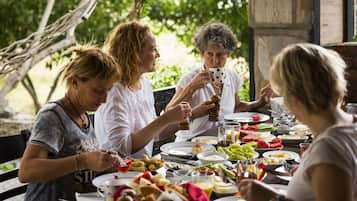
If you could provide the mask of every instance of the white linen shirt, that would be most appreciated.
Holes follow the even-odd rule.
[[[357,123],[352,125],[340,126],[331,127],[323,134],[314,139],[314,141],[305,152],[298,168],[288,186],[287,197],[295,201],[314,201],[316,198],[312,190],[312,184],[306,173],[307,169],[315,165],[322,164],[330,164],[335,166],[346,172],[351,177],[353,193],[353,200],[357,201],[357,127]]]
[[[234,70],[226,68],[225,71],[225,76],[224,83],[221,100],[220,101],[220,108],[219,119],[223,122],[223,115],[234,113],[236,96],[241,85],[241,80],[238,74]],[[192,108],[201,104],[207,101],[210,101],[212,96],[215,94],[212,85],[208,84],[202,88],[198,89],[194,92],[190,101],[189,102]],[[190,125],[190,129],[193,135],[203,132],[213,127],[218,126],[218,122],[212,122],[208,120],[208,114],[206,116],[194,119],[193,123]],[[186,87],[186,86],[196,75],[204,70],[203,67],[198,67],[189,72],[183,76],[180,80],[177,85],[177,89]]]
[[[118,153],[126,157],[142,158],[142,154],[146,154],[150,157],[152,156],[153,146],[153,140],[150,141],[144,148],[133,154],[131,154],[132,146],[132,141],[131,134],[145,127],[156,118],[153,93],[150,82],[143,78],[140,81],[141,85],[141,89],[137,91],[131,91],[128,87],[118,83],[114,84],[114,85],[109,92],[106,102],[100,106],[95,114],[95,132],[101,149],[118,151]]]

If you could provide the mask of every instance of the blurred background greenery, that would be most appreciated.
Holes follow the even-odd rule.
[[[157,42],[161,56],[156,71],[146,75],[152,82],[154,89],[174,85],[183,74],[195,66],[200,65],[200,58],[193,44],[193,36],[196,30],[205,23],[212,21],[220,21],[230,26],[237,37],[239,43],[227,65],[235,69],[244,80],[243,88],[239,91],[242,100],[249,100],[249,74],[246,59],[248,55],[248,0],[125,0],[98,0],[96,8],[88,20],[79,25],[76,30],[76,37],[79,43],[93,43],[100,47],[103,45],[106,36],[117,24],[132,19],[138,19],[150,25],[157,38]],[[35,114],[41,105],[48,100],[53,100],[63,95],[64,87],[62,83],[57,83],[59,68],[68,58],[62,52],[57,52],[31,68],[26,81],[20,84],[6,96],[10,106],[23,113]],[[0,48],[5,47],[14,42],[27,36],[36,31],[48,1],[44,0],[20,1],[16,0],[0,0],[0,26],[2,30],[0,36]],[[76,7],[80,0],[61,0],[56,1],[50,17],[49,24]],[[6,77],[0,75],[0,89],[4,84]],[[32,83],[34,89],[29,92]]]

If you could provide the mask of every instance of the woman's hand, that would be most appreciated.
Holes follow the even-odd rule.
[[[240,194],[245,200],[250,201],[266,201],[278,194],[277,193],[273,188],[257,180],[247,179],[243,179],[238,185],[238,187]]]
[[[189,88],[191,89],[192,93],[196,90],[202,88],[208,83],[210,82],[210,76],[209,71],[205,70],[206,71],[201,72],[194,76],[194,77],[188,85]]]
[[[270,85],[271,84],[268,84],[262,88],[260,92],[260,97],[258,102],[262,104],[260,105],[264,105],[270,102],[270,100],[273,94],[273,91]]]
[[[196,118],[202,117],[208,115],[210,109],[214,108],[215,106],[215,104],[211,101],[207,101],[205,102],[200,105],[199,105],[192,109],[192,115],[195,119]]]
[[[118,154],[106,151],[95,151],[93,152],[86,152],[79,155],[78,166],[79,169],[89,169],[97,171],[103,171],[111,168],[116,167],[119,165],[118,156],[119,158]]]
[[[170,123],[176,123],[181,122],[186,119],[191,115],[192,110],[190,104],[186,102],[182,102],[177,105],[168,109],[163,115],[168,119],[166,120]]]

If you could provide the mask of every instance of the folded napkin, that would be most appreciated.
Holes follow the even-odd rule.
[[[209,199],[205,192],[202,189],[191,183],[184,183],[186,184],[182,184],[181,186],[186,189],[189,196],[188,197],[189,201],[209,201]]]

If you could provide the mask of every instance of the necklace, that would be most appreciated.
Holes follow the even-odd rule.
[[[81,125],[80,126],[84,128],[87,127],[86,121],[85,120],[82,115],[75,106],[68,95],[66,93],[65,98],[69,104],[72,109],[76,112],[76,115],[78,115],[81,121]]]

